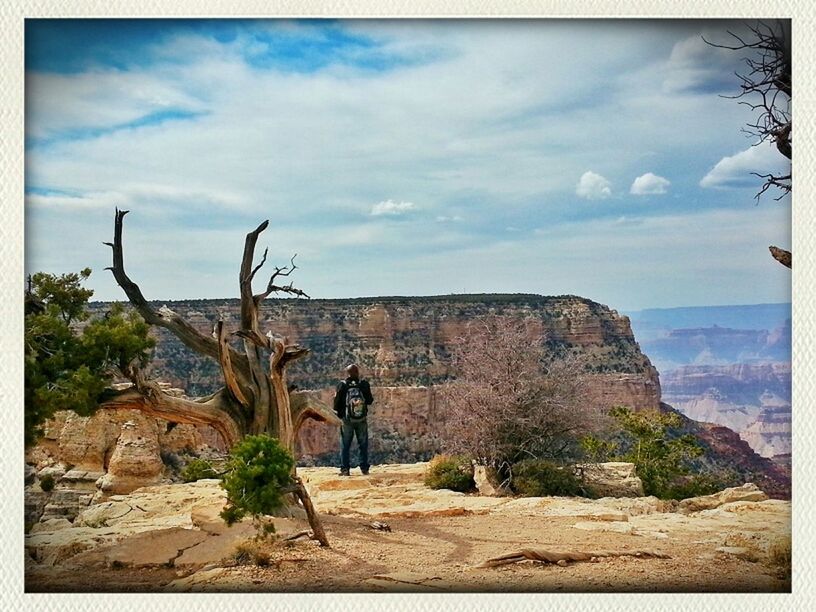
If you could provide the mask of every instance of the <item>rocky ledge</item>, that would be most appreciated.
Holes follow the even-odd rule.
[[[307,539],[286,542],[286,538],[308,528],[304,519],[274,519],[279,539],[267,545],[267,569],[242,567],[236,560],[236,548],[247,543],[254,531],[247,521],[228,528],[217,516],[226,499],[216,480],[146,487],[125,495],[116,495],[81,512],[73,523],[57,519],[41,523],[26,538],[26,590],[119,590],[207,590],[211,591],[260,590],[364,591],[411,590],[495,590],[498,570],[478,569],[481,560],[521,548],[618,551],[650,550],[664,557],[653,560],[598,557],[601,572],[590,563],[547,570],[521,565],[499,573],[508,590],[786,590],[790,579],[770,564],[781,544],[790,546],[790,501],[768,500],[756,487],[748,486],[677,504],[650,497],[589,499],[562,497],[492,497],[426,488],[421,482],[427,463],[379,466],[369,476],[340,477],[333,468],[306,468],[299,471],[324,522],[333,549],[326,551]]]

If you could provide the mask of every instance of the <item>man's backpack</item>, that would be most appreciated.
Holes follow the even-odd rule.
[[[367,415],[367,408],[366,401],[358,382],[352,380],[347,383],[345,402],[345,413],[346,419],[353,420],[363,420]]]

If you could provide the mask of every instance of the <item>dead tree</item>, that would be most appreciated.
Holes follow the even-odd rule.
[[[769,141],[774,143],[779,153],[789,160],[792,160],[792,118],[791,114],[792,80],[791,24],[788,19],[771,22],[759,22],[755,25],[747,25],[749,35],[743,36],[728,32],[734,42],[730,44],[718,44],[702,39],[708,44],[715,47],[749,53],[744,59],[747,70],[744,74],[737,73],[740,83],[740,92],[734,96],[725,96],[738,99],[755,113],[754,120],[743,128],[744,132],[757,139],[756,145]],[[775,200],[780,200],[792,192],[792,174],[789,170],[786,174],[766,173],[751,173],[764,181],[756,195],[757,200],[770,189],[780,190]],[[773,258],[787,267],[791,268],[791,253],[773,246],[769,249]]]
[[[267,434],[279,439],[283,446],[293,452],[299,427],[309,418],[325,422],[340,423],[333,411],[310,394],[302,392],[289,392],[286,379],[286,366],[308,354],[307,349],[269,331],[264,334],[259,325],[259,310],[263,300],[274,293],[308,297],[302,290],[281,281],[296,269],[293,256],[288,266],[275,267],[263,291],[254,294],[252,287],[253,280],[266,261],[268,248],[257,265],[253,265],[258,237],[268,226],[267,220],[247,235],[239,275],[241,306],[240,328],[229,333],[222,319],[216,322],[211,336],[201,333],[182,317],[165,306],[157,309],[148,303],[137,284],[125,273],[122,236],[124,216],[129,212],[116,209],[114,243],[106,243],[113,249],[113,266],[109,268],[131,303],[148,324],[165,328],[192,350],[215,360],[220,365],[225,387],[210,396],[197,399],[173,397],[163,392],[156,383],[146,379],[138,368],[128,365],[123,373],[133,382],[133,386],[106,403],[107,408],[137,407],[155,416],[172,422],[210,425],[221,434],[227,446],[231,446],[247,435]],[[238,351],[230,342],[230,334],[239,338],[243,349]]]

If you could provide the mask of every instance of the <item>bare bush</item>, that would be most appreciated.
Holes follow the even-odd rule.
[[[448,451],[472,455],[481,464],[494,468],[507,476],[513,463],[527,458],[565,460],[578,454],[578,439],[596,428],[600,414],[588,400],[585,369],[582,358],[575,356],[555,359],[547,355],[541,335],[535,331],[530,322],[497,317],[474,320],[468,326],[465,334],[452,342],[452,364],[456,378],[442,387],[442,396],[448,410],[446,444]]]

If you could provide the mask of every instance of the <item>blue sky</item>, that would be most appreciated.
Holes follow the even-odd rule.
[[[68,272],[91,266],[96,300],[125,298],[107,271],[115,206],[131,210],[125,226],[126,267],[149,299],[234,297],[244,236],[265,218],[271,221],[259,244],[270,247],[270,264],[282,265],[297,251],[296,283],[314,297],[503,292],[582,295],[623,310],[671,306],[782,302],[790,300],[790,273],[768,257],[767,245],[790,247],[790,202],[754,201],[759,181],[749,173],[783,167],[781,155],[740,132],[751,116],[747,108],[721,96],[736,92],[740,55],[705,45],[700,36],[723,41],[729,22],[671,21],[510,21],[28,20],[26,32],[26,271]]]

